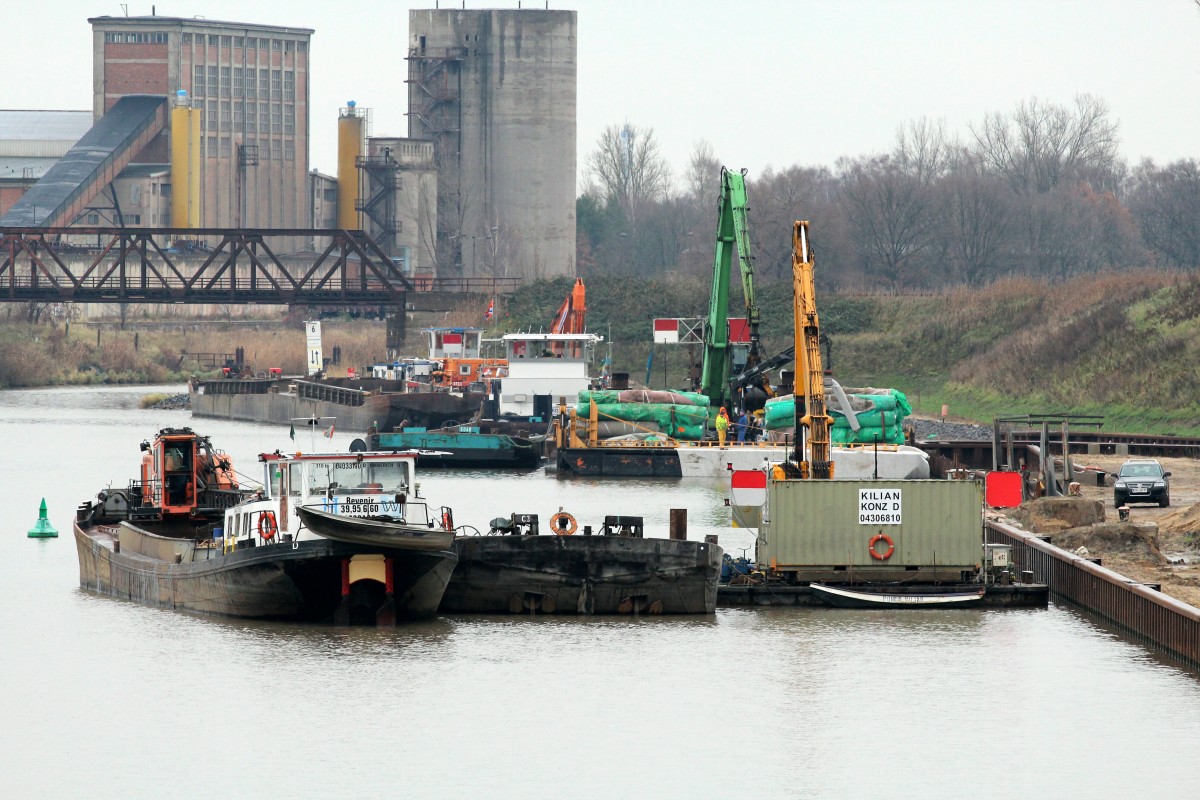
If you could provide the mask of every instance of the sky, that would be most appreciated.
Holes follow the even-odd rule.
[[[681,176],[696,142],[709,141],[722,164],[757,174],[769,167],[833,165],[838,158],[890,151],[899,126],[923,117],[944,123],[947,132],[965,139],[988,113],[1007,112],[1028,98],[1070,106],[1078,93],[1090,93],[1106,101],[1119,128],[1122,155],[1133,165],[1148,157],[1160,164],[1200,156],[1200,7],[1192,0],[873,0],[550,0],[549,8],[578,10],[578,161],[581,183],[586,158],[606,126],[625,123],[652,129],[675,175]],[[406,136],[406,56],[408,8],[432,8],[430,2],[368,2],[364,0],[199,0],[134,1],[126,3],[130,15],[168,15],[313,28],[310,167],[332,174],[336,171],[336,116],[348,99],[372,110],[374,134]],[[105,0],[41,0],[5,8],[5,45],[0,51],[0,109],[89,109],[91,104],[91,37],[87,17],[124,14],[122,4]],[[518,0],[467,2],[466,8],[517,8]],[[461,8],[464,0],[440,0],[443,7]],[[521,0],[526,7],[544,7],[547,0]]]

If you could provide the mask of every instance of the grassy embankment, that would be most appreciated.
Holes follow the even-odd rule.
[[[820,294],[821,329],[833,339],[833,370],[843,385],[895,387],[907,393],[919,413],[935,415],[948,403],[952,417],[988,422],[996,415],[1031,413],[1103,414],[1107,430],[1200,436],[1200,409],[1193,366],[1200,357],[1200,280],[1191,276],[1139,270],[1135,283],[1128,274],[1106,274],[1054,284],[1030,280],[1008,280],[981,290],[962,289],[918,296]],[[195,353],[231,353],[240,345],[256,371],[278,366],[292,375],[303,371],[305,354],[302,322],[290,319],[255,327],[186,321],[167,329],[101,329],[99,345],[94,327],[73,323],[68,334],[61,325],[0,324],[0,386],[174,382],[199,373]],[[612,338],[614,370],[628,372],[635,383],[645,380],[652,317],[705,315],[708,290],[691,280],[590,279],[588,283],[588,329]],[[570,287],[569,279],[532,283],[499,306],[488,336],[519,330],[545,330]],[[332,319],[323,322],[325,354],[340,345],[343,359],[332,375],[373,362],[384,354],[384,323]],[[791,344],[791,285],[777,282],[760,290],[765,352],[771,355]],[[657,346],[650,385],[681,387],[686,383],[687,346]],[[475,301],[437,318],[437,325],[482,325],[483,303]],[[419,354],[424,347],[412,322],[406,349]]]

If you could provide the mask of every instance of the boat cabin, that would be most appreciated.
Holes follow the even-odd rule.
[[[558,400],[563,397],[574,400],[580,391],[588,389],[591,383],[590,371],[596,345],[604,339],[594,334],[517,333],[505,335],[503,339],[508,363],[508,376],[501,381],[500,413],[524,416],[549,416]]]
[[[242,504],[226,512],[226,537],[229,542],[251,537],[269,541],[277,534],[285,541],[315,538],[315,534],[302,528],[295,509],[308,506],[324,512],[347,516],[384,517],[418,526],[445,525],[445,509],[432,509],[419,494],[419,487],[415,480],[416,451],[378,453],[284,454],[278,452],[259,455],[263,468],[263,492],[261,497]]]
[[[230,458],[223,453],[214,449],[208,437],[200,436],[189,428],[163,428],[153,440],[142,442],[141,480],[132,482],[130,489],[131,512],[138,517],[150,519],[193,517],[234,504],[241,496]]]

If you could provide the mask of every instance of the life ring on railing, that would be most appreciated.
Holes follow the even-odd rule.
[[[577,520],[568,512],[561,511],[550,517],[550,524],[554,533],[561,536],[566,535],[572,535],[577,531],[578,527]]]
[[[441,523],[443,530],[449,531],[454,530],[453,520],[451,511],[447,508],[443,508],[441,516]]]
[[[275,515],[272,511],[266,511],[260,516],[257,527],[260,537],[264,540],[271,540],[277,533],[278,527]]]
[[[895,548],[893,540],[885,534],[880,532],[870,540],[868,545],[870,554],[876,560],[886,561],[893,555]],[[886,542],[888,546],[887,552],[881,554],[876,548],[876,544],[881,541]]]

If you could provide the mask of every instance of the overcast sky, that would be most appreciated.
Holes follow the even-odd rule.
[[[1200,156],[1200,12],[1194,0],[732,0],[551,0],[549,7],[579,11],[578,134],[579,168],[605,126],[625,122],[653,128],[676,175],[682,172],[695,141],[708,139],[722,163],[758,173],[767,166],[832,165],[837,158],[889,150],[899,124],[924,116],[943,121],[951,133],[969,137],[968,125],[1031,97],[1066,105],[1080,92],[1105,99],[1119,127],[1123,155],[1132,163],[1148,157],[1161,164]],[[290,0],[155,2],[158,14],[315,28],[312,47],[311,167],[335,172],[337,110],[350,98],[372,110],[376,135],[405,135],[407,11],[435,3]],[[5,45],[0,53],[0,108],[89,109],[91,94],[91,37],[87,17],[123,14],[120,2],[48,1],[5,4]],[[478,3],[467,0],[466,8],[516,8],[518,0]],[[129,2],[129,15],[150,14],[151,2]],[[546,0],[523,0],[526,7],[543,7]]]

